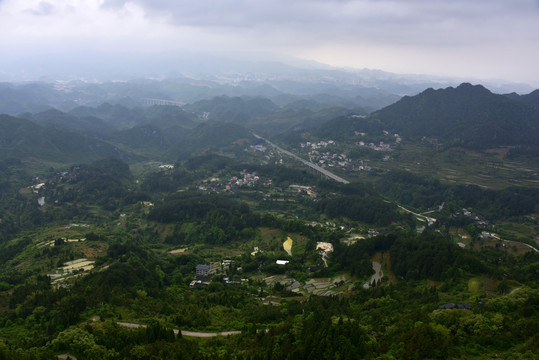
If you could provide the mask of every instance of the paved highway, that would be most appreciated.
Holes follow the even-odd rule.
[[[252,134],[257,138],[263,140],[278,151],[294,158],[300,161],[309,167],[334,180],[344,184],[349,184],[350,182],[348,180],[344,179],[333,173],[319,166],[300,157],[284,149],[264,138],[254,133]]]

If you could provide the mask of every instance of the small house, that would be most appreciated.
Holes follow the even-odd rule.
[[[196,276],[208,276],[210,273],[210,266],[208,265],[202,264],[198,264],[196,267]]]
[[[448,303],[439,306],[439,309],[457,309],[472,310],[472,306],[468,304],[460,304],[452,303]]]
[[[219,262],[212,262],[214,261],[210,262],[210,268],[209,273],[211,274],[215,274],[221,272],[221,263]]]
[[[191,288],[199,287],[208,286],[210,282],[209,281],[197,280],[193,280],[189,285],[190,289]]]

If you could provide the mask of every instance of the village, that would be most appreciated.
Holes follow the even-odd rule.
[[[393,143],[387,140],[380,140],[377,146],[374,142],[360,141],[356,142],[355,144],[360,147],[367,148],[371,149],[375,151],[392,151],[396,148],[394,147],[403,141],[400,135],[395,133],[392,136],[394,139]],[[362,132],[355,131],[355,135],[363,137],[367,135],[366,133]],[[383,133],[385,137],[391,136],[389,132],[384,130]]]
[[[257,283],[275,291],[288,293],[289,295],[300,296],[316,295],[325,296],[333,295],[346,290],[353,286],[351,277],[347,274],[340,274],[330,277],[312,277],[317,272],[328,267],[329,256],[334,250],[332,244],[327,242],[317,242],[316,253],[320,256],[321,264],[305,267],[305,273],[302,277],[288,275],[284,273],[271,273],[267,274],[259,271],[248,275],[236,261],[228,259],[217,261],[211,261],[205,264],[197,264],[194,270],[194,276],[189,285],[190,288],[197,288],[206,287],[216,281],[226,286],[236,286]],[[264,305],[280,305],[280,298],[274,295],[268,296],[266,292],[261,291],[262,296],[261,300]],[[282,247],[291,259],[294,241],[288,236]],[[278,268],[287,269],[292,260],[277,259],[273,264]],[[255,257],[263,252],[259,247],[255,247],[250,257]]]
[[[247,187],[251,188],[257,185],[268,187],[272,185],[272,180],[268,178],[258,176],[255,172],[249,172],[245,168],[241,173],[237,175],[228,174],[223,177],[213,177],[204,180],[196,187],[203,192],[212,193],[233,192],[235,188]]]
[[[368,165],[369,158],[358,159],[346,154],[344,150],[338,146],[337,142],[333,140],[321,140],[317,142],[304,142],[300,143],[301,150],[306,152],[310,161],[323,167],[336,168],[348,171],[370,171],[373,169]],[[361,140],[354,143],[356,148],[388,153],[393,151],[397,145],[401,143],[402,139],[399,134],[395,134],[391,135],[388,131],[383,131],[383,140],[376,141]],[[353,133],[357,137],[366,137],[368,133],[356,131]],[[382,159],[389,160],[391,155],[387,154]]]
[[[352,159],[343,152],[338,152],[326,151],[336,146],[336,142],[332,140],[320,141],[315,143],[308,142],[299,144],[304,151],[307,151],[307,155],[310,161],[322,167],[336,168],[348,171],[370,171],[373,169],[368,165],[368,161],[363,159]],[[325,148],[331,147],[329,149]]]
[[[320,149],[324,149],[330,146],[334,146],[337,144],[332,139],[327,141],[320,141],[316,143],[307,142],[299,144],[303,150],[307,150],[307,154],[310,161],[323,167],[328,166],[326,167],[340,168],[344,170],[351,171],[364,170],[366,165],[362,161],[356,162],[349,158],[343,153],[333,153],[329,151],[319,151]]]

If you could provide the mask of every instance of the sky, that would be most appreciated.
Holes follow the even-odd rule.
[[[224,53],[252,59],[305,59],[340,67],[379,69],[400,74],[423,74],[480,79],[502,79],[507,81],[526,83],[539,89],[539,0],[217,0],[0,0],[0,75],[7,75],[10,71],[47,70],[53,62],[60,70],[63,62],[87,64],[91,61],[93,67],[106,66],[111,58],[126,66],[138,58],[169,58],[186,54]]]

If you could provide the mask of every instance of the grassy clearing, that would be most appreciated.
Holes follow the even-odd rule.
[[[273,229],[262,227],[260,229],[259,227],[260,237],[257,241],[257,244],[254,244],[254,246],[258,246],[261,250],[266,251],[278,251],[282,250],[282,240],[284,235],[282,231],[277,229]]]
[[[494,248],[499,249],[505,251],[510,254],[515,255],[521,254],[533,251],[535,251],[525,244],[513,241],[502,240],[492,239],[483,239],[480,241],[475,243],[475,249],[479,250],[482,248]]]
[[[105,242],[86,242],[84,243],[76,243],[72,244],[74,251],[82,253],[86,258],[91,259],[96,259],[100,257],[105,255],[109,245]]]
[[[238,256],[242,255],[244,252],[243,250],[226,247],[212,246],[210,247],[204,247],[196,249],[194,252],[200,255],[205,257],[216,258],[226,258]],[[189,253],[189,249],[183,253],[185,254]]]
[[[169,251],[169,254],[173,255],[177,255],[185,253],[188,249],[187,247],[184,247],[186,248],[176,249]]]
[[[481,296],[484,292],[483,283],[483,279],[479,277],[477,277],[469,279],[468,284],[468,290],[471,294],[473,296]]]
[[[537,246],[538,245],[537,241],[539,238],[539,227],[536,223],[539,215],[535,214],[528,217],[522,222],[505,222],[497,224],[497,231],[501,237],[510,240],[535,240]]]
[[[297,234],[291,234],[289,235],[292,240],[293,240],[293,244],[292,253],[296,255],[305,253],[305,248],[308,241],[308,238],[304,236]]]
[[[507,159],[503,157],[509,149],[490,149],[483,152],[474,152],[458,148],[453,148],[446,150],[437,150],[430,145],[405,143],[397,150],[393,152],[390,160],[386,161],[373,160],[369,163],[373,168],[406,170],[422,176],[436,177],[447,183],[473,184],[494,189],[500,189],[517,185],[531,187],[539,187],[539,178],[538,174],[539,164],[538,159]]]
[[[153,223],[152,225],[148,225],[153,229],[153,231],[159,234],[159,239],[164,240],[167,236],[172,235],[174,229],[174,225],[170,224]]]
[[[493,279],[485,277],[484,279],[483,277],[483,287],[485,292],[489,295],[495,295],[497,291],[497,286],[499,282]]]

